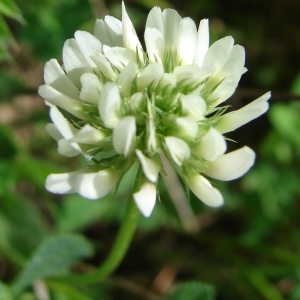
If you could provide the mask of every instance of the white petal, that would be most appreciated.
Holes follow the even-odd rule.
[[[163,37],[164,35],[164,26],[163,21],[161,8],[157,7],[152,8],[148,15],[146,23],[146,29],[149,28],[154,28],[158,30],[161,34]]]
[[[79,30],[75,32],[75,37],[81,50],[81,51],[85,57],[87,57],[89,62],[92,67],[95,67],[94,63],[91,61],[90,56],[95,55],[99,54],[97,53],[102,53],[102,45],[101,43],[95,36],[88,32]]]
[[[55,125],[56,124],[50,123],[46,125],[46,130],[49,135],[57,141],[61,139],[63,137]]]
[[[83,106],[81,102],[77,100],[69,98],[69,97],[61,93],[55,89],[51,86],[47,85],[42,85],[41,87],[40,85],[38,92],[40,96],[50,103],[62,108],[80,119],[86,120],[88,118],[86,114],[83,111]]]
[[[83,67],[74,69],[68,72],[67,75],[72,82],[76,87],[79,90],[81,87],[80,79],[83,74],[88,73],[94,74],[94,69],[96,69],[96,65],[95,63],[95,67]],[[79,94],[76,98],[78,98]]]
[[[91,68],[91,66],[89,58],[85,56],[80,47],[77,40],[73,39],[70,39],[65,42],[63,49],[63,57],[64,67],[67,73],[73,70],[74,69],[78,69],[88,67],[86,68]]]
[[[58,109],[56,106],[52,105],[50,107],[50,117],[55,126],[60,133],[63,138],[68,139],[72,138],[77,131],[77,129],[70,123],[67,120],[63,115]]]
[[[186,159],[188,159],[190,156],[190,149],[189,147],[183,140],[173,136],[166,136],[165,139],[166,146],[170,154],[173,161],[179,166],[181,166],[183,161]]]
[[[105,20],[104,18],[107,28],[109,36],[110,34],[111,43],[112,41],[112,46],[123,46],[123,38],[122,33],[123,35],[122,26],[122,22],[118,19],[115,18],[111,16],[105,16]]]
[[[219,80],[218,83],[220,83],[217,87],[210,95],[206,97],[206,101],[210,103],[211,103],[210,108],[214,108],[215,107],[226,100],[233,95],[238,85],[238,81],[232,80],[228,78],[227,78],[221,82]]]
[[[149,64],[140,74],[137,79],[137,85],[140,90],[142,90],[147,87],[152,83],[155,81],[159,81],[163,76],[164,75],[164,71],[163,66],[159,63],[151,63],[153,64]]]
[[[202,67],[215,67],[217,71],[218,70],[223,66],[232,49],[234,42],[233,38],[230,36],[228,36],[221,39],[220,39],[213,44],[211,45],[206,54],[203,61]]]
[[[114,80],[118,77],[117,76],[113,70],[110,63],[104,55],[100,54],[96,55],[98,56],[91,56],[91,58],[97,66],[102,74],[106,77],[112,81],[116,81]]]
[[[194,94],[189,94],[187,95],[182,97],[181,100],[182,108],[184,113],[186,113],[196,121],[200,121],[204,119],[204,115],[206,110],[206,103],[204,99],[198,95]]]
[[[117,68],[121,70],[131,62],[133,63],[137,63],[136,60],[136,56],[134,52],[128,49],[120,47],[115,47],[111,48],[107,46],[103,45],[103,51],[108,60]]]
[[[180,21],[179,25],[177,41],[177,64],[179,65],[183,65],[192,64],[195,53],[197,40],[197,31],[196,26],[194,22],[191,18],[184,18]]]
[[[119,175],[111,170],[103,170],[96,172],[90,172],[87,168],[82,170],[68,173],[60,174],[52,174],[47,177],[46,184],[46,189],[51,192],[56,193],[62,194],[71,193],[78,193],[82,196],[91,199],[97,199],[105,196],[115,185],[119,179]]]
[[[123,46],[122,26],[122,22],[119,20],[111,16],[105,16],[105,23],[103,20],[99,20],[101,19],[96,20],[94,31],[94,35],[102,42],[100,43],[107,45],[111,47],[119,46]]]
[[[74,178],[78,175],[78,171],[75,172],[59,174],[51,174],[47,177],[45,185],[46,189],[51,192],[54,193],[62,194],[75,193],[76,191],[73,184]]]
[[[126,11],[125,6],[123,1],[122,3],[122,15],[123,35],[123,44],[125,48],[132,50],[135,54],[139,49],[143,49],[138,38],[136,32],[132,23]]]
[[[126,157],[134,151],[135,141],[136,135],[135,137],[136,131],[136,124],[135,117],[131,116],[128,116],[121,119],[116,127],[113,132],[112,139],[114,148],[118,153],[123,155]]]
[[[238,110],[223,115],[220,121],[216,127],[221,133],[224,133],[232,131],[236,129],[258,117],[267,111],[269,106],[268,101],[271,96],[270,91],[252,102]]]
[[[52,59],[45,64],[44,73],[44,78],[46,85],[50,85],[57,90],[63,94],[71,98],[78,98],[79,94],[78,90],[71,80],[70,79],[64,72],[59,64],[56,59]]]
[[[130,96],[131,90],[133,83],[133,82],[137,75],[138,71],[138,67],[136,63],[129,63],[121,72],[118,77],[117,82],[118,86],[120,87],[120,91],[123,97],[125,97],[125,98]]]
[[[93,173],[79,173],[73,183],[75,185],[76,191],[80,195],[89,199],[98,199],[103,197],[107,195],[116,184],[119,179],[119,175],[114,172],[110,170],[103,170]]]
[[[80,98],[83,100],[92,104],[98,105],[100,92],[102,89],[102,85],[99,80],[97,76],[94,74],[88,73],[86,73],[82,75],[80,79],[82,87],[80,93]]]
[[[96,145],[107,136],[101,131],[95,128],[88,124],[86,124],[78,131],[77,132],[71,140],[75,142],[86,144]]]
[[[81,153],[82,152],[78,144],[67,140],[65,139],[60,139],[58,142],[58,150],[59,154],[60,154],[67,157],[74,157]]]
[[[243,47],[239,45],[234,45],[231,50],[222,67],[218,71],[212,80],[213,80],[217,83],[222,82],[218,86],[205,100],[209,102],[213,101],[213,106],[215,107],[229,98],[234,92],[244,71],[245,57],[245,51]],[[218,99],[215,101],[213,100]]]
[[[56,59],[51,59],[50,61],[46,62],[44,70],[44,78],[45,84],[49,85],[54,81],[65,74],[61,67]]]
[[[195,83],[199,83],[202,81],[207,78],[215,72],[215,69],[211,67],[205,67],[199,68],[198,66],[194,65],[187,65],[183,66],[176,66],[173,73],[176,75],[178,83],[179,82],[183,82],[183,80],[185,84],[192,83],[197,84]]]
[[[255,154],[253,150],[246,146],[239,149],[229,153],[220,156],[215,160],[207,163],[207,169],[204,173],[208,176],[219,180],[226,181],[237,179],[243,175],[251,168],[254,163],[255,159]]]
[[[134,111],[141,111],[145,105],[145,97],[143,92],[138,92],[134,94],[130,97],[130,103],[129,101],[130,107],[130,109]],[[143,116],[140,114],[138,117],[142,118],[143,120]]]
[[[154,183],[157,181],[158,173],[159,175],[160,168],[159,164],[144,155],[141,150],[136,149],[136,154],[142,166],[144,174],[147,178],[150,181]]]
[[[220,134],[217,130],[212,127],[211,127],[207,133],[203,136],[199,144],[196,148],[192,149],[192,152],[199,157],[201,157],[205,159],[206,160],[211,161],[215,160],[218,156],[224,153],[225,153],[226,149],[227,148],[225,139],[222,134]]]
[[[239,81],[239,80],[241,76],[244,72],[245,58],[245,48],[239,45],[234,45],[228,56],[226,61],[218,73],[219,73],[222,78],[230,76],[232,80]]]
[[[106,127],[114,128],[118,123],[119,121],[121,102],[121,99],[118,86],[114,83],[110,82],[107,82],[104,86],[101,92],[99,99],[99,113]]]
[[[164,31],[165,51],[171,50],[174,53],[176,53],[178,30],[179,28],[179,24],[182,18],[180,16],[176,10],[170,9],[165,9],[162,14],[163,17]]]
[[[177,82],[177,78],[175,74],[171,73],[165,73],[162,78],[159,84],[160,89],[167,88],[170,90],[174,88],[175,87]]]
[[[138,208],[145,217],[149,217],[151,214],[153,210],[156,200],[156,185],[152,183],[148,182],[145,182],[141,187],[139,191],[133,194],[133,197],[136,204]]]
[[[183,137],[184,138],[190,139],[194,139],[196,136],[198,132],[198,124],[193,118],[186,116],[188,117],[180,117],[176,118],[176,123],[178,130],[177,134]]]
[[[208,19],[204,19],[202,20],[201,21],[198,30],[197,44],[194,59],[194,63],[199,66],[201,67],[203,62],[203,60],[209,47],[209,30]]]
[[[200,175],[196,175],[195,177],[191,178],[184,177],[186,183],[193,193],[203,202],[207,205],[210,206],[214,207],[221,206],[223,203],[223,197],[221,193],[218,190],[211,186],[210,182],[202,176]]]
[[[149,59],[151,63],[157,62],[161,64],[163,63],[164,55],[164,42],[162,33],[157,29],[155,28],[146,28],[144,37],[148,55]]]
[[[82,151],[78,144],[74,142],[70,141],[76,133],[78,131],[73,125],[69,123],[55,105],[50,105],[50,116],[52,121],[53,121],[55,128],[58,132],[56,133],[54,132],[53,131],[53,127],[51,132],[50,133],[57,135],[55,136],[56,140],[58,137],[58,133],[63,137],[58,140],[58,152],[62,155],[69,157],[73,157],[77,155],[82,152]]]

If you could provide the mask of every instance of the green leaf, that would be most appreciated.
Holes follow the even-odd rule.
[[[45,181],[47,176],[51,173],[57,173],[62,171],[61,166],[56,165],[52,162],[47,161],[43,159],[39,159],[30,155],[26,150],[22,151],[23,152],[18,155],[14,161],[14,166],[13,164],[14,169],[18,175],[18,179],[19,178],[23,180],[30,181],[43,191],[45,191]]]
[[[92,300],[92,298],[84,294],[80,291],[79,290],[74,288],[71,286],[65,284],[50,282],[49,281],[48,285],[53,293],[53,294],[57,294],[58,296],[65,297],[62,299],[75,300]]]
[[[14,195],[10,191],[6,191],[6,193],[2,193],[0,200],[0,250],[6,258],[18,265],[23,265],[26,259],[39,244],[44,240],[48,233],[45,223],[37,210],[29,201],[18,195]]]
[[[279,290],[270,282],[269,281],[260,270],[256,269],[248,269],[245,274],[250,283],[261,295],[264,299],[269,300],[284,300],[284,299]]]
[[[41,217],[39,211],[26,199],[18,195],[15,195],[7,190],[5,194],[1,195],[0,204],[0,220],[7,225],[0,228],[0,250],[3,247],[7,249],[7,247],[16,249],[19,254],[25,257],[29,257],[33,250],[47,237],[48,231],[44,221]]]
[[[2,45],[4,44],[0,42],[0,61],[5,61],[10,59],[11,57],[8,52],[5,45]]]
[[[80,259],[91,256],[94,253],[90,243],[83,237],[78,235],[64,235],[62,236],[56,236],[49,239],[40,246],[33,255],[26,267],[13,284],[13,290],[16,294],[20,292],[27,286],[35,280],[45,278],[51,276],[60,275],[65,272],[75,263]]]
[[[0,300],[13,300],[13,299],[12,295],[8,286],[6,285],[1,281],[0,282]]]
[[[291,300],[295,300],[300,299],[300,284],[296,284],[293,288],[290,294],[290,295],[289,299]]]
[[[0,16],[0,40],[1,46],[6,46],[4,45],[3,45],[3,41],[7,41],[12,39],[12,36],[10,31],[5,21],[1,15]]]
[[[299,73],[294,80],[292,86],[291,91],[296,94],[300,94],[300,73]]]
[[[166,300],[211,300],[215,299],[215,291],[213,287],[207,284],[200,282],[195,282],[197,281],[193,282],[189,282],[181,284],[170,296],[168,296]]]
[[[300,145],[300,137],[299,133],[300,123],[299,115],[300,111],[300,107],[298,102],[295,102],[288,105],[284,104],[279,104],[273,105],[270,110],[268,115],[272,124],[276,131],[299,147]]]
[[[2,255],[9,260],[13,262],[17,265],[22,266],[26,262],[26,258],[12,245],[9,238],[10,236],[10,225],[8,220],[6,220],[0,213],[0,250]]]
[[[3,160],[9,160],[13,158],[16,155],[17,151],[17,146],[16,146],[12,136],[12,134],[5,126],[1,126],[0,124],[0,145],[1,143],[0,161]]]
[[[78,195],[70,195],[65,198],[61,205],[60,209],[56,215],[56,224],[58,232],[70,232],[74,231],[79,230],[104,217],[112,210],[114,209],[114,202],[112,198],[108,196],[103,198],[96,201],[91,201],[84,199]],[[84,210],[84,214],[82,213]]]
[[[1,81],[0,89],[0,93],[1,97],[0,98],[0,102],[12,101],[11,100],[11,98],[16,94],[24,92],[26,89],[25,83],[21,81],[21,78],[17,77],[17,75],[10,74],[3,68],[0,72],[0,83]],[[3,57],[1,53],[1,48],[2,46],[4,52],[3,55],[6,55],[7,52],[5,43],[1,44],[1,41],[0,43],[0,60],[2,56]]]
[[[24,22],[21,12],[19,8],[13,0],[1,0],[0,3],[0,13],[1,13],[16,20],[20,22]]]

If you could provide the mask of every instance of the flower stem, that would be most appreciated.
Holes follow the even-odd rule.
[[[119,231],[112,249],[109,255],[103,264],[99,267],[95,273],[95,277],[98,279],[102,279],[112,273],[119,265],[123,259],[129,247],[135,231],[140,214],[138,210],[134,201],[130,200],[128,204],[127,210]]]
[[[105,261],[94,271],[88,274],[77,274],[65,276],[58,279],[60,283],[63,282],[68,283],[81,284],[88,284],[92,283],[97,282],[105,278],[109,275],[119,266],[123,259],[130,245],[132,239],[139,219],[140,213],[138,210],[134,201],[130,200],[128,203],[127,210],[123,219],[120,229],[118,233],[115,241],[109,254]],[[57,281],[54,278],[50,281]]]

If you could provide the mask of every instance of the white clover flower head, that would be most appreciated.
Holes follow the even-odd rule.
[[[233,37],[227,36],[209,46],[209,31],[207,19],[201,20],[198,30],[191,18],[181,18],[175,10],[169,9],[162,10],[158,7],[153,8],[148,15],[144,37],[146,50],[141,44],[123,3],[122,4],[122,21],[107,15],[104,20],[96,20],[94,34],[83,31],[77,31],[74,38],[66,41],[63,50],[63,67],[54,58],[46,63],[44,74],[45,84],[39,88],[39,93],[50,107],[50,116],[53,123],[47,125],[47,131],[58,143],[58,150],[61,155],[72,157],[82,153],[87,159],[87,165],[83,170],[62,174],[51,174],[46,180],[46,188],[53,193],[77,193],[89,199],[97,199],[105,196],[121,179],[124,174],[138,161],[142,178],[137,179],[133,197],[138,207],[145,217],[150,216],[156,202],[156,185],[163,168],[162,159],[167,158],[180,177],[195,195],[206,204],[210,206],[222,206],[223,198],[220,192],[212,186],[206,177],[225,181],[235,179],[245,174],[254,163],[255,153],[246,146],[225,155],[227,143],[223,134],[232,131],[267,112],[270,93],[267,93],[241,109],[226,114],[227,106],[219,106],[234,93],[241,76],[245,71],[245,52],[242,46],[234,44]],[[68,118],[63,115],[67,112]]]

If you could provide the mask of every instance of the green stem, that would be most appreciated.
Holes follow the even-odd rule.
[[[128,204],[127,210],[120,229],[116,238],[116,240],[110,253],[106,260],[101,267],[97,269],[94,276],[98,278],[96,279],[101,279],[107,276],[113,272],[119,265],[123,259],[129,247],[135,231],[140,214],[138,210],[134,201],[130,200]]]
[[[56,281],[68,283],[81,284],[87,284],[97,282],[105,278],[113,272],[119,265],[122,261],[129,247],[137,225],[139,218],[140,214],[133,200],[128,201],[128,205],[126,213],[122,221],[121,227],[118,233],[115,241],[113,245],[112,249],[103,264],[98,267],[95,271],[88,274],[76,274],[53,279],[51,281]]]
[[[269,282],[268,281],[266,277],[258,270],[252,269],[254,270],[248,269],[245,275],[249,278],[248,279],[255,289],[260,292],[261,295],[267,300],[284,300],[284,299],[280,292]]]

